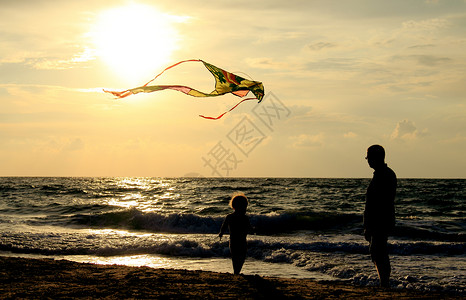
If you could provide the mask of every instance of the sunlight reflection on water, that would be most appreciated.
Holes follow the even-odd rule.
[[[91,263],[105,265],[122,265],[139,267],[144,266],[155,268],[198,270],[225,273],[232,273],[231,259],[220,258],[198,259],[179,257],[175,258],[152,255],[141,255],[102,257],[94,257],[75,255],[77,256],[67,256],[66,259],[78,262]],[[315,272],[311,272],[286,264],[268,263],[247,258],[241,273],[245,275],[256,275],[272,277],[295,278],[310,278],[316,280],[336,280],[336,278],[323,274]]]

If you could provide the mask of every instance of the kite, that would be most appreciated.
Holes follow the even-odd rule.
[[[219,68],[200,59],[192,59],[181,61],[166,68],[151,80],[142,86],[126,90],[120,92],[104,90],[104,92],[110,93],[119,98],[124,98],[131,95],[141,93],[149,93],[169,89],[178,91],[194,97],[213,97],[231,93],[239,97],[243,98],[250,92],[254,93],[255,98],[246,98],[242,100],[229,110],[217,117],[208,117],[201,115],[199,116],[207,119],[218,120],[226,114],[234,109],[243,102],[249,100],[258,100],[259,104],[264,96],[264,88],[262,82],[249,80]],[[209,93],[202,92],[187,86],[177,85],[148,85],[152,82],[166,71],[176,66],[186,62],[202,62],[205,66],[215,78],[215,89]]]

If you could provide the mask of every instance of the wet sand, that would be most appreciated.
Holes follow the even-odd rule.
[[[15,258],[9,257],[0,257],[0,299],[17,298],[75,298],[142,299],[146,298],[169,299],[339,299],[450,299],[462,297],[450,294],[428,293],[406,290],[399,290],[354,286],[348,283],[318,282],[309,279],[289,279],[269,277],[235,275],[227,273],[165,269],[157,269],[146,267],[133,267],[113,265],[101,265],[78,263],[64,260]]]

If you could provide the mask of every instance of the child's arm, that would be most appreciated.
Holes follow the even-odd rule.
[[[228,226],[228,215],[224,220],[222,225],[220,231],[219,235],[218,235],[220,239],[221,239]]]

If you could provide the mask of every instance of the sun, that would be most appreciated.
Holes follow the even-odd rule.
[[[174,22],[179,22],[179,18],[174,17],[157,11],[154,7],[140,4],[131,4],[129,5],[115,8],[104,11],[99,16],[92,33],[97,55],[101,59],[115,72],[129,82],[140,82],[149,79],[163,67],[169,63],[172,52],[176,49],[178,37],[176,31],[173,26]]]

